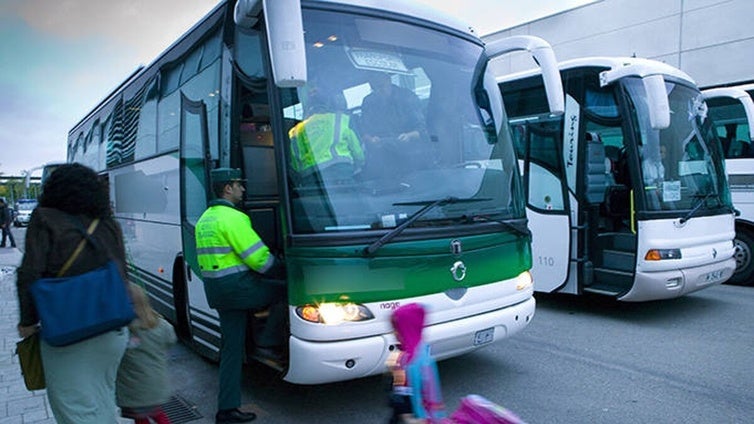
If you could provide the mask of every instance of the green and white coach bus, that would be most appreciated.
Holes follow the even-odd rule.
[[[541,65],[553,91],[553,113],[562,112],[561,84],[550,45],[535,37],[514,37],[487,46],[465,24],[407,1],[347,0],[277,0],[273,1],[224,1],[150,64],[134,73],[87,115],[68,134],[68,160],[96,168],[109,182],[114,212],[124,231],[132,278],[145,286],[157,310],[173,322],[181,339],[208,358],[217,358],[220,337],[217,313],[208,307],[196,260],[193,228],[211,197],[209,170],[218,167],[241,168],[247,183],[243,207],[266,244],[285,255],[290,321],[287,362],[276,364],[287,382],[312,385],[383,373],[385,360],[396,345],[390,322],[391,311],[403,303],[420,302],[429,309],[425,335],[437,359],[461,355],[524,330],[534,315],[530,243],[520,176],[500,93],[487,65],[489,59],[513,51],[529,51]],[[409,145],[395,158],[373,156],[365,145],[365,171],[345,180],[322,180],[306,185],[293,178],[289,130],[304,119],[312,89],[328,89],[358,135],[362,100],[369,92],[369,75],[388,73],[392,83],[413,92],[419,100],[414,111],[426,119],[425,137]]]

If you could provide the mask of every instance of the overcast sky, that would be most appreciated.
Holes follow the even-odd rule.
[[[0,0],[0,92],[5,93],[0,99],[0,175],[17,175],[48,162],[65,160],[67,134],[71,127],[141,64],[147,64],[216,5],[219,0]],[[482,35],[587,3],[592,0],[419,0],[467,21]]]

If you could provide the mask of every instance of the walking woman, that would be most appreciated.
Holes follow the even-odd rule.
[[[101,266],[112,258],[117,264],[125,277],[125,251],[121,229],[112,216],[107,188],[93,170],[80,164],[65,164],[56,169],[45,183],[39,205],[32,214],[26,236],[25,254],[17,275],[17,287],[20,309],[19,335],[25,337],[38,330],[39,322],[36,306],[30,293],[30,286],[40,277],[55,277],[83,238],[80,227],[88,228],[92,221],[99,218],[99,222],[91,236],[103,252],[99,251],[88,242],[64,275],[68,276],[85,273]],[[116,423],[115,385],[118,368],[129,338],[125,327],[68,345],[57,348],[41,341],[41,353],[45,372],[48,400],[58,424],[101,424]]]

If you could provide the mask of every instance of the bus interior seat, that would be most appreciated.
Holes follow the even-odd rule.
[[[608,186],[607,169],[605,161],[606,157],[605,147],[598,133],[592,132],[586,132],[586,152],[587,160],[585,165],[586,183],[585,197],[588,204],[599,204],[605,202],[605,196]]]

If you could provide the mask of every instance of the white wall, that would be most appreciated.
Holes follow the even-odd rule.
[[[524,34],[540,36],[551,43],[559,60],[590,56],[634,56],[652,58],[679,67],[693,77],[701,87],[754,81],[754,0],[602,0],[584,6],[484,36],[486,40]],[[502,74],[524,70],[536,66],[528,56],[517,54],[494,61],[493,69]]]

